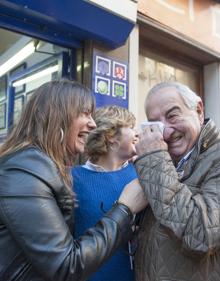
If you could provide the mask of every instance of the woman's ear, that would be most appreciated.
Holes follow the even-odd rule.
[[[114,143],[116,140],[115,136],[108,136],[106,137],[108,142],[110,145]]]
[[[111,144],[109,145],[111,146],[109,146],[112,151],[118,152],[118,150],[120,146],[120,145],[119,141],[116,141]]]
[[[117,151],[120,145],[119,141],[117,136],[110,136],[112,137],[107,137],[107,138],[109,145],[110,149],[113,151]]]

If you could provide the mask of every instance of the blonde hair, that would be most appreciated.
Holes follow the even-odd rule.
[[[44,84],[37,89],[28,102],[22,114],[20,119],[0,149],[0,157],[31,145],[39,148],[53,160],[68,187],[71,188],[71,178],[67,166],[74,164],[74,156],[68,148],[67,145],[71,127],[77,117],[86,110],[94,111],[94,98],[90,90],[79,83],[71,81],[64,79],[66,80],[52,81]]]
[[[117,135],[120,135],[120,129],[123,127],[134,127],[136,120],[135,116],[129,111],[125,108],[123,108],[118,106],[112,105],[110,106],[105,106],[97,109],[94,115],[94,119],[96,123],[97,127],[90,134],[87,141],[86,149],[88,156],[93,163],[97,162],[100,156],[107,154],[109,149],[110,145],[109,139]]]

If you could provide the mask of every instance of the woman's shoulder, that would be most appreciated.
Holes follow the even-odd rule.
[[[51,159],[44,152],[37,148],[33,146],[30,146],[23,148],[16,151],[5,156],[1,157],[0,161],[4,166],[9,167],[13,167],[11,166],[23,168],[27,167],[38,168],[34,164],[50,163],[51,165],[55,165]]]
[[[28,147],[24,148],[10,154],[1,158],[0,161],[1,166],[0,170],[4,170],[5,172],[14,170],[30,174],[44,180],[49,181],[47,182],[55,181],[55,179],[60,179],[60,176],[58,175],[58,171],[55,164],[49,156],[39,149],[33,146]]]

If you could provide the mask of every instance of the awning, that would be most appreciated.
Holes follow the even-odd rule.
[[[0,0],[0,27],[4,28],[24,34],[33,37],[70,48],[80,47],[83,40],[94,40],[98,42],[101,42],[111,47],[118,47],[124,44],[134,26],[135,22],[126,18],[111,12],[103,7],[92,4],[90,1],[80,0],[7,0],[9,1]],[[129,2],[130,0],[122,0]]]

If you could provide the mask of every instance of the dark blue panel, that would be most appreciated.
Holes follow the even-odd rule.
[[[90,4],[82,0],[67,0],[63,1],[59,0],[10,0],[6,1],[0,1],[0,25],[5,27],[11,29],[31,35],[31,36],[56,42],[58,44],[75,47],[80,44],[80,41],[90,39],[104,43],[112,47],[117,47],[125,43],[134,24],[118,16],[112,14],[100,8]]]

